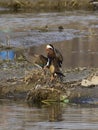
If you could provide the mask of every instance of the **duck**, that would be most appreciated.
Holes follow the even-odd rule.
[[[59,50],[56,49],[52,46],[54,45],[48,44],[46,47],[47,57],[46,57],[42,55],[38,55],[36,60],[35,63],[35,64],[40,66],[41,68],[45,70],[47,68],[48,68],[51,74],[51,78],[50,78],[52,82],[57,76],[61,81],[63,77],[65,77],[63,73],[62,73],[60,68],[62,67],[63,57]]]
[[[57,59],[55,59],[50,63],[52,64],[48,67],[47,68],[50,72],[51,75],[50,80],[53,81],[57,76],[62,82],[63,77],[65,77],[63,73],[62,73],[58,64],[58,63]],[[48,58],[42,55],[38,55],[36,56],[35,65],[37,66],[44,70],[46,70],[44,68],[47,63],[48,59]]]
[[[58,28],[58,31],[61,32],[65,29],[64,28],[61,24]]]
[[[61,68],[62,67],[62,63],[63,63],[63,57],[61,53],[58,49],[54,48],[54,46],[51,44],[46,45],[46,53],[47,53],[47,58],[48,58],[47,66],[49,66],[49,64],[51,64],[51,61],[53,60],[56,59],[56,61],[58,65]],[[49,63],[50,62],[50,63]]]
[[[63,77],[65,77],[63,73],[61,71],[60,67],[58,63],[58,59],[54,59],[51,63],[51,66],[50,64],[49,68],[51,75],[51,81],[53,81],[57,76],[62,82]]]

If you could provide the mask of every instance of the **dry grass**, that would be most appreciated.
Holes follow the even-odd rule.
[[[25,0],[3,0],[5,1],[0,0],[0,6],[3,7],[9,7],[14,10],[26,9],[35,10],[35,9],[38,10],[42,9],[51,10],[58,10],[73,9],[88,9],[92,8],[92,4],[91,6],[89,2],[91,0],[53,0],[55,1],[51,0],[27,0],[29,1]]]

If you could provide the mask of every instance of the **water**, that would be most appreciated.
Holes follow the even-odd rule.
[[[0,42],[3,44],[7,44],[8,39],[10,43],[10,44],[16,46],[29,46],[42,44],[54,42],[58,42],[66,40],[70,40],[74,38],[78,38],[80,41],[82,37],[83,38],[87,37],[89,40],[93,38],[94,40],[96,36],[96,40],[97,39],[98,31],[98,12],[94,12],[78,11],[72,11],[74,12],[68,11],[64,11],[66,12],[58,12],[40,13],[27,13],[5,14],[1,14],[0,17],[0,38],[1,36]],[[59,32],[57,28],[61,25],[63,25],[64,29],[63,32]],[[47,31],[43,31],[46,25],[48,26],[49,30]],[[9,35],[9,39],[7,38]]]
[[[39,130],[56,130],[60,129],[65,130],[98,130],[98,108],[96,105],[95,107],[91,105],[81,105],[69,104],[71,105],[63,104],[52,104],[48,106],[47,105],[37,106],[25,103],[14,102],[10,101],[0,101],[0,130]]]

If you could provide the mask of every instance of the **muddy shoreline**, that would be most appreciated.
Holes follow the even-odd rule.
[[[95,86],[92,82],[90,85],[85,86],[81,85],[82,80],[85,79],[90,79],[90,81],[92,77],[97,74],[98,70],[97,68],[84,68],[84,67],[69,69],[64,69],[64,74],[65,76],[62,82],[57,79],[52,83],[50,81],[50,74],[48,73],[45,75],[44,76],[43,70],[37,67],[32,63],[32,64],[27,61],[21,55],[21,59],[20,56],[19,56],[17,61],[8,61],[1,64],[2,65],[0,71],[1,75],[0,80],[0,98],[16,100],[23,100],[31,102],[40,102],[55,101],[59,102],[63,101],[74,102],[88,102],[83,99],[89,100],[92,102],[93,102],[93,98],[98,98],[96,93],[98,88],[96,84]],[[3,66],[6,65],[5,67]],[[59,98],[58,96],[59,94]]]

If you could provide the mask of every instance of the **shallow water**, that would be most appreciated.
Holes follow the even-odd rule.
[[[69,104],[71,105],[63,104],[54,104],[47,106],[48,105],[37,106],[25,103],[14,102],[10,101],[2,101],[1,99],[0,104],[0,130],[29,130],[47,130],[56,130],[60,129],[65,130],[98,130],[98,108],[97,106],[87,105],[81,105]]]
[[[29,46],[43,44],[47,43],[56,42],[67,40],[70,40],[74,38],[79,38],[79,40],[83,39],[85,37],[89,39],[89,40],[93,38],[94,40],[96,36],[97,38],[98,32],[98,17],[97,12],[78,11],[67,11],[63,12],[58,12],[40,13],[17,13],[1,14],[0,17],[0,42],[3,44],[7,44],[9,41],[11,45],[16,46]],[[64,28],[65,29],[61,32],[58,31],[58,28],[61,24]],[[48,27],[48,31],[45,31],[45,26],[47,25]]]

